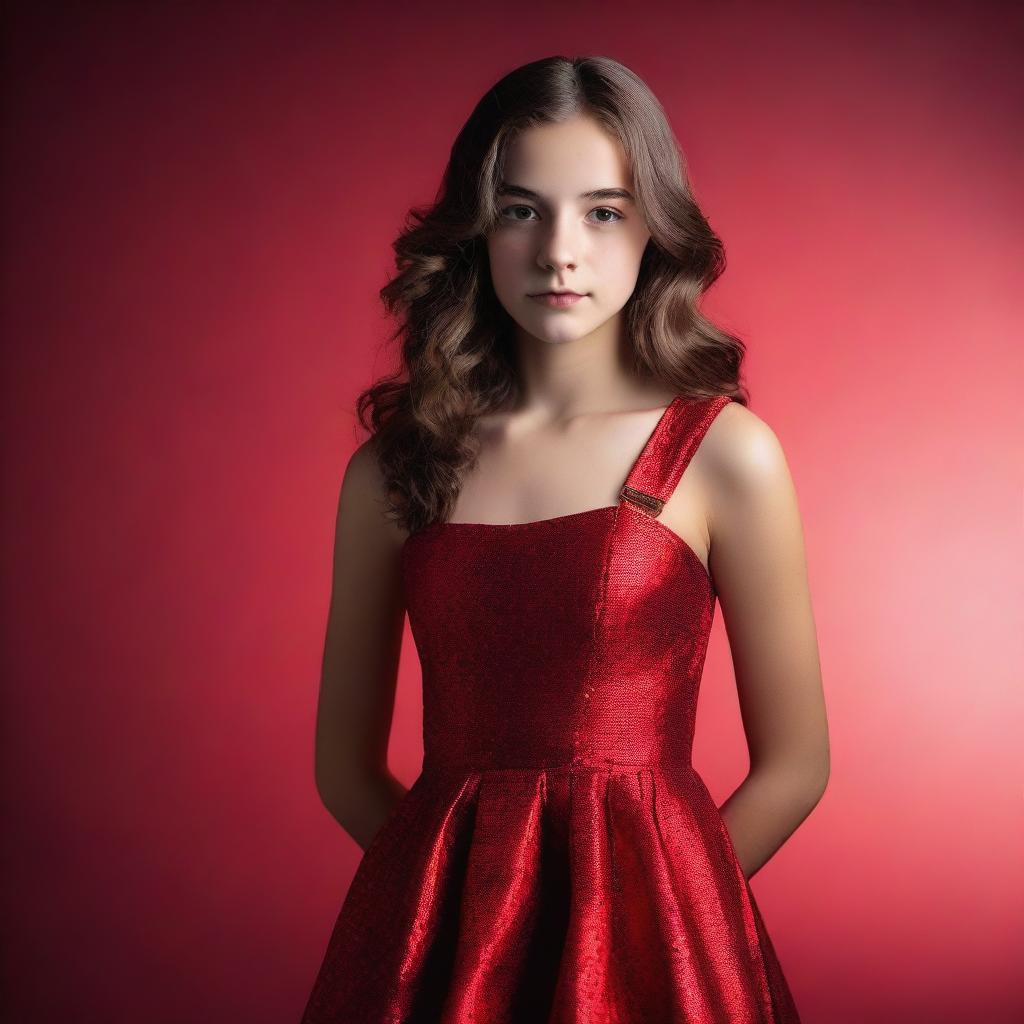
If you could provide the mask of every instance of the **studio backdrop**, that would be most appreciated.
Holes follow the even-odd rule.
[[[338,485],[358,442],[354,396],[396,362],[378,292],[393,270],[391,245],[410,207],[432,201],[455,133],[482,89],[515,66],[547,55],[607,54],[636,70],[658,95],[683,148],[697,198],[727,250],[728,269],[704,300],[709,316],[744,340],[751,408],[779,434],[800,496],[830,724],[832,773],[822,803],[752,883],[806,1024],[1011,1024],[1022,1012],[1021,620],[1022,298],[1021,13],[1010,4],[538,4],[8,4],[3,59],[4,595],[5,1019],[24,1021],[295,1021],[361,851],[320,803],[313,781],[313,733]],[[721,803],[748,768],[725,633],[716,615],[701,692],[694,762]],[[400,670],[389,765],[408,786],[422,759],[419,662],[407,632]]]

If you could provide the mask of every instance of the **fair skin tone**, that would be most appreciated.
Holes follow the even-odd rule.
[[[498,196],[503,220],[486,241],[495,292],[515,323],[522,396],[518,404],[480,419],[480,461],[463,482],[451,521],[479,523],[529,522],[614,505],[623,480],[674,393],[633,376],[627,366],[628,345],[622,308],[632,293],[649,233],[636,203],[624,197],[581,198],[596,189],[634,190],[622,147],[589,117],[524,132],[510,150],[503,179],[513,193]],[[757,415],[734,401],[717,415],[659,518],[688,543],[713,578],[730,643],[751,770],[720,809],[742,868],[748,879],[771,857],[814,807],[824,791],[829,771],[828,731],[800,517],[792,478],[778,437]],[[355,452],[346,470],[338,507],[333,581],[317,723],[317,785],[325,805],[364,850],[406,790],[387,770],[386,753],[405,612],[398,565],[406,532],[383,516],[383,483],[367,443]],[[528,296],[552,288],[587,293],[575,306],[551,309]]]

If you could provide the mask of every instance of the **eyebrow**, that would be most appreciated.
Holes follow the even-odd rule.
[[[620,188],[600,188],[580,194],[579,199],[596,200],[619,199],[630,202],[634,202],[634,197],[628,190]],[[498,185],[497,195],[507,195],[516,196],[544,203],[543,197],[537,192],[522,186],[503,182]]]

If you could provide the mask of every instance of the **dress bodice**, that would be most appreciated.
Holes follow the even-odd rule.
[[[424,766],[467,768],[690,764],[698,689],[716,602],[713,582],[691,546],[657,518],[715,415],[731,400],[727,397],[689,401],[678,395],[664,412],[624,482],[617,504],[543,520],[514,524],[436,523],[408,537],[403,552],[403,573],[409,618],[423,670]]]

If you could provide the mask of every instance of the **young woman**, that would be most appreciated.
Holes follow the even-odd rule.
[[[480,101],[455,142],[438,199],[396,242],[399,274],[381,291],[390,311],[401,315],[403,370],[360,396],[360,416],[372,405],[372,437],[353,455],[343,479],[316,738],[316,782],[324,803],[365,851],[334,928],[303,1017],[304,1024],[582,1022],[797,1023],[796,1007],[748,883],[819,801],[829,773],[828,735],[799,514],[792,481],[776,435],[749,408],[739,380],[743,344],[708,322],[696,303],[725,267],[721,244],[694,202],[677,145],[658,101],[639,78],[611,58],[554,58],[531,63],[507,75]],[[750,751],[750,773],[720,809],[691,763],[696,700],[717,601],[722,603]],[[423,670],[424,769],[407,792],[388,771],[386,758],[397,665],[407,611]]]

